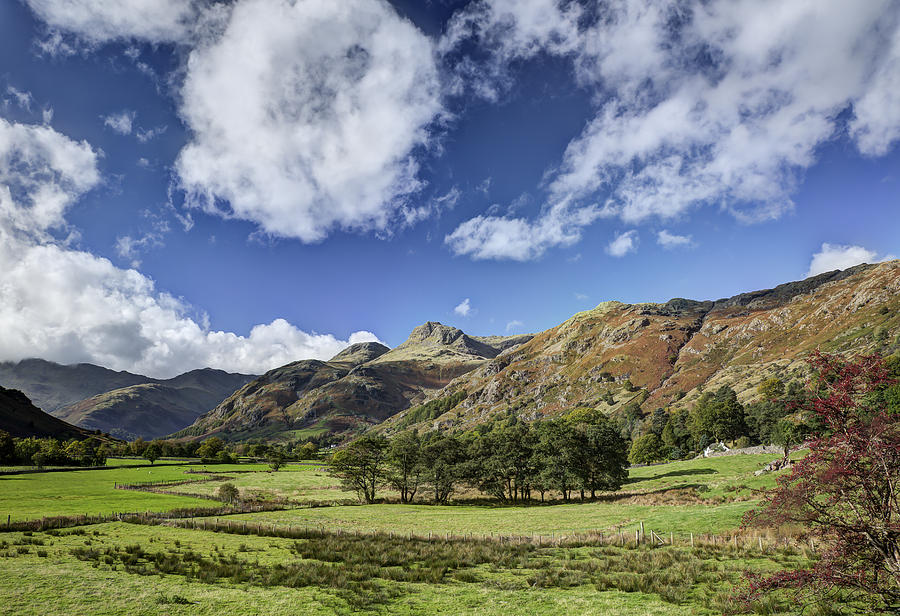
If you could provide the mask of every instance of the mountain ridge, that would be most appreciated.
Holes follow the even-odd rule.
[[[424,429],[472,425],[498,412],[512,412],[529,419],[551,416],[573,406],[591,406],[615,413],[636,402],[644,413],[657,408],[688,408],[706,387],[735,386],[744,401],[754,396],[755,385],[767,377],[802,378],[805,374],[804,354],[816,348],[844,353],[900,350],[900,301],[900,260],[870,265],[865,264],[718,300],[699,301],[676,298],[663,303],[604,302],[536,335],[528,343],[458,378],[431,398],[446,398],[455,392],[466,391],[466,397],[444,414],[416,427]],[[389,431],[406,425],[402,411],[380,428]]]

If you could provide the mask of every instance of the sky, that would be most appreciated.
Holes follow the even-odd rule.
[[[164,378],[201,366],[255,374],[302,358],[328,359],[349,343],[377,340],[394,347],[423,321],[440,321],[475,335],[536,333],[607,300],[633,302],[720,298],[900,254],[900,5],[895,1],[689,0],[340,0],[1,0],[0,5],[0,362],[38,357],[63,363],[87,362]]]

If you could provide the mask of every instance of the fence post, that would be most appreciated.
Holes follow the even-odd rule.
[[[690,545],[693,549],[694,545],[694,536],[692,531],[690,534]]]

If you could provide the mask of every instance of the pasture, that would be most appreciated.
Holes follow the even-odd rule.
[[[805,548],[768,546],[762,551],[753,541],[689,547],[687,534],[730,534],[755,501],[754,490],[773,484],[773,476],[754,477],[752,473],[774,456],[734,456],[636,468],[621,493],[592,501],[504,507],[463,493],[461,503],[442,506],[385,502],[372,505],[342,504],[354,501],[320,465],[292,464],[274,473],[265,465],[214,465],[205,469],[197,464],[0,476],[0,514],[18,520],[48,516],[140,511],[163,512],[185,507],[210,507],[221,483],[234,483],[243,498],[279,503],[281,510],[186,520],[146,520],[144,524],[113,522],[34,532],[0,532],[0,612],[14,614],[332,614],[336,613],[453,614],[717,614],[726,609],[745,569],[764,571],[805,564],[812,555]],[[675,546],[634,545],[634,532],[640,522],[667,538],[674,534]],[[147,482],[188,482],[165,487],[171,494],[115,489],[114,484]],[[787,607],[770,605],[768,614]],[[613,537],[631,538],[622,546]]]

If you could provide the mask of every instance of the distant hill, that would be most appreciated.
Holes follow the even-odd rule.
[[[73,424],[90,429],[100,429],[120,438],[133,439],[137,437],[151,439],[165,436],[193,423],[199,416],[213,408],[229,395],[252,379],[249,375],[233,374],[218,370],[204,369],[189,372],[165,381],[139,384],[102,393],[57,410],[54,415]]]
[[[308,360],[293,363],[268,372],[236,392],[215,409],[175,436],[199,438],[215,434],[231,440],[265,436],[300,436],[322,431],[339,432],[368,426],[382,421],[439,390],[455,378],[485,363],[505,350],[528,340],[530,336],[473,338],[458,329],[429,321],[413,330],[408,340],[392,350],[378,343],[361,343],[350,347],[327,362]]]
[[[25,394],[17,390],[0,387],[0,429],[17,438],[34,437],[50,437],[62,440],[76,439],[80,440],[93,436],[87,430],[74,426],[45,413],[34,405]]]
[[[226,397],[255,377],[210,369],[193,370],[170,379],[156,379],[127,372],[118,372],[90,364],[62,365],[39,359],[28,359],[16,363],[0,362],[0,385],[20,389],[37,405],[56,417],[85,428],[109,433],[120,438],[151,438],[160,437],[191,424],[197,417],[213,408]]]
[[[25,393],[36,406],[51,414],[60,408],[94,395],[115,389],[154,381],[148,377],[123,371],[115,371],[87,363],[64,365],[40,359],[26,359],[18,362],[0,362],[0,385],[17,389]]]
[[[885,354],[900,351],[900,260],[873,265],[863,265],[716,301],[672,300],[663,304],[606,302],[535,336],[532,340],[463,375],[430,397],[447,399],[457,391],[453,406],[441,415],[415,424],[402,411],[380,428],[389,432],[411,425],[427,430],[438,426],[468,428],[497,413],[511,412],[530,420],[554,415],[577,406],[591,406],[612,413],[637,403],[645,414],[657,408],[691,408],[702,393],[727,384],[735,389],[743,402],[757,398],[756,388],[765,378],[778,377],[784,381],[803,380],[809,375],[805,356],[814,349],[849,354],[879,352]]]

